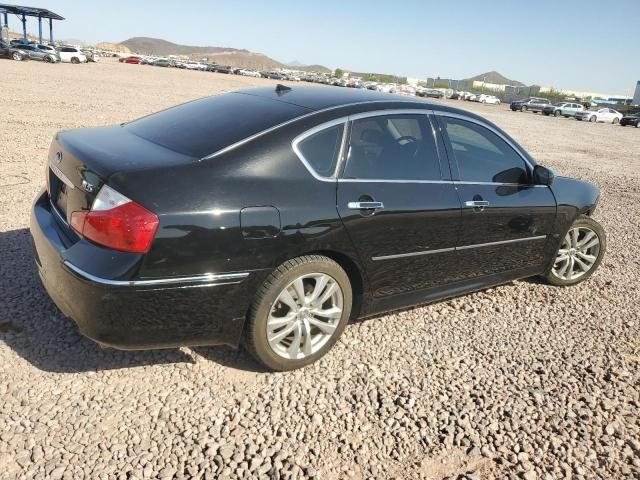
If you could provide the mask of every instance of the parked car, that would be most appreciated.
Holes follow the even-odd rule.
[[[635,126],[636,128],[640,127],[640,113],[634,113],[636,114],[627,115],[623,116],[623,117],[620,121],[620,125],[623,126]]]
[[[482,94],[475,100],[479,102],[479,103],[492,104],[499,104],[501,103],[500,99],[493,95]]]
[[[357,89],[328,90],[322,87],[285,87],[280,85],[217,95],[197,100],[121,125],[58,132],[49,149],[46,187],[32,205],[31,227],[40,277],[55,303],[78,323],[81,332],[102,345],[125,349],[214,344],[244,345],[261,363],[275,370],[295,369],[321,358],[337,340],[350,319],[403,308],[539,274],[555,285],[574,285],[594,274],[606,251],[606,232],[592,217],[600,192],[590,183],[553,175],[498,126],[473,113],[435,103]]]
[[[24,44],[20,46],[20,49],[26,52],[31,60],[42,61],[48,63],[57,63],[61,61],[60,56],[56,53],[52,53],[47,50],[40,49],[36,44]]]
[[[264,78],[281,80],[285,80],[287,78],[286,77],[283,73],[279,72],[272,71],[268,71],[266,72],[262,72],[261,76]]]
[[[581,121],[598,122],[607,123],[618,124],[623,117],[623,115],[615,110],[610,108],[602,108],[594,112],[590,110],[577,112],[576,115],[576,119]]]
[[[519,111],[524,112],[528,111],[537,112],[541,112],[543,108],[550,105],[551,103],[549,100],[544,98],[531,97],[526,99],[517,101],[511,101],[510,107],[512,111]]]
[[[170,64],[169,60],[160,58],[162,59],[157,59],[154,61],[153,61],[152,65],[160,67],[169,67],[170,65]]]
[[[86,57],[88,62],[95,63],[99,62],[98,61],[98,57],[97,53],[93,50],[89,49],[81,49],[82,53],[84,53]]]
[[[129,57],[122,58],[120,61],[125,64],[141,64],[143,60],[142,57],[134,56],[127,56]]]
[[[28,52],[24,50],[18,46],[13,44],[8,44],[2,40],[0,40],[0,57],[13,59],[17,61],[28,60],[29,56]]]
[[[575,117],[577,113],[584,110],[584,106],[578,103],[570,102],[557,102],[552,105],[548,105],[543,108],[542,113],[547,116],[552,115],[556,117],[563,116],[567,118],[570,117]]]
[[[67,63],[79,64],[80,63],[87,63],[87,59],[85,55],[77,47],[69,46],[63,46],[58,48],[58,51],[61,61]]]
[[[440,98],[438,99],[444,98],[445,95],[443,91],[431,88],[422,88],[416,92],[417,96],[436,98]]]

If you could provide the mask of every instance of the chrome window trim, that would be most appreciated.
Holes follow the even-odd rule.
[[[218,274],[209,273],[200,275],[185,277],[173,277],[144,280],[133,280],[133,281],[105,279],[86,272],[67,260],[63,261],[63,265],[82,278],[102,285],[113,286],[158,286],[176,284],[214,282],[223,282],[227,284],[234,284],[241,283],[242,280],[249,276],[249,272]]]
[[[338,178],[338,183],[364,183],[368,182],[377,183],[401,183],[405,184],[416,183],[432,184],[475,185],[505,186],[533,188],[547,188],[547,185],[524,184],[510,183],[486,182],[465,182],[454,180],[425,180],[381,179],[352,179]]]
[[[500,241],[454,247],[439,249],[429,250],[407,253],[388,255],[373,257],[370,260],[375,261],[394,259],[403,258],[448,252],[478,248],[522,242],[541,240],[547,238],[547,235],[536,236],[514,239]]]
[[[353,121],[365,118],[380,116],[400,115],[404,114],[411,115],[427,115],[434,112],[431,108],[427,109],[407,108],[395,108],[397,109],[377,110],[373,110],[365,112],[349,115],[349,121]]]
[[[200,161],[207,160],[223,154],[264,135],[276,130],[282,127],[313,116],[319,114],[346,107],[359,106],[357,105],[379,104],[384,103],[388,104],[397,103],[409,103],[415,105],[421,102],[418,100],[404,100],[393,98],[387,100],[374,100],[357,102],[341,104],[318,110],[313,110],[308,113],[291,119],[271,127],[236,142],[201,158]],[[432,108],[431,104],[425,102],[425,105]],[[232,93],[241,93],[239,92],[229,92]],[[426,111],[425,108],[420,111]]]
[[[412,183],[421,184],[452,184],[456,182],[450,180],[414,180],[392,179],[353,179],[339,178],[337,182],[342,183],[395,183],[408,184]]]
[[[433,115],[450,117],[455,118],[474,123],[489,130],[495,134],[508,144],[522,159],[525,163],[531,170],[530,173],[533,174],[534,165],[532,165],[528,159],[524,156],[519,147],[517,147],[514,143],[493,127],[475,118],[451,112],[441,111],[436,110]]]
[[[341,163],[340,161],[344,151],[349,117],[346,116],[323,123],[312,128],[295,137],[292,143],[292,148],[296,155],[301,161],[306,168],[316,180],[334,182]],[[344,124],[343,127],[341,142],[339,150],[336,159],[336,164],[332,173],[330,176],[323,176],[316,172],[304,155],[300,149],[299,144],[306,139],[311,136],[322,131],[340,124]]]

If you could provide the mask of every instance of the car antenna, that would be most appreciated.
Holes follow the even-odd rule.
[[[275,89],[276,93],[280,94],[284,94],[292,90],[292,88],[281,84],[277,84]]]

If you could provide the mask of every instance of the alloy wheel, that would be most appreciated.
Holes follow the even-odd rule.
[[[336,280],[329,275],[322,273],[311,273],[300,276],[283,289],[271,307],[267,321],[267,339],[271,348],[278,356],[288,359],[303,359],[319,351],[331,338],[335,332],[342,316],[344,299],[342,290]]]
[[[555,260],[552,269],[553,275],[562,280],[575,280],[581,277],[590,271],[596,262],[600,251],[600,240],[596,232],[590,228],[582,226],[577,226],[569,230],[562,243]]]

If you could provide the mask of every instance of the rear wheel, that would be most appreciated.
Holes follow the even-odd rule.
[[[525,105],[524,105],[519,109],[523,112],[526,112],[528,109],[529,108]]]
[[[556,117],[559,117],[561,115],[561,111],[560,110],[556,110],[554,113],[555,118]]]
[[[45,57],[44,60],[45,63],[51,63],[52,61],[51,57]]]
[[[612,125],[617,125],[619,123],[619,119],[617,118],[618,117],[614,118],[612,123],[614,124]]]
[[[327,257],[318,255],[307,255],[289,260],[274,270],[264,283],[258,292],[249,313],[245,335],[245,346],[254,357],[268,368],[281,371],[299,368],[318,360],[335,344],[349,320],[352,304],[352,291],[349,279],[344,270],[334,261]]]
[[[23,60],[23,56],[19,53],[18,52],[14,52],[12,55],[13,60],[18,61],[19,61]]]
[[[552,269],[546,277],[551,284],[559,286],[568,286],[576,284],[590,277],[598,267],[601,262],[606,250],[606,235],[599,223],[587,216],[580,216],[573,224],[565,236],[557,253]]]

